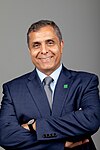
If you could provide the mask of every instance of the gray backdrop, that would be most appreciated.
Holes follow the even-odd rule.
[[[99,62],[100,52],[100,0],[0,0],[0,86],[0,97],[2,97],[2,84],[5,82],[23,74],[30,71],[34,68],[31,62],[30,57],[27,50],[26,37],[26,33],[28,28],[32,23],[41,19],[47,19],[54,20],[58,24],[61,29],[65,43],[65,46],[63,54],[63,61],[66,66],[71,69],[78,70],[82,70],[91,72],[96,73],[99,77],[100,73],[100,66]],[[94,140],[98,149],[100,149],[100,140],[99,142],[100,137],[99,130],[93,137]]]

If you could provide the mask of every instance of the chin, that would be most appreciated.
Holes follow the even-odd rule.
[[[44,64],[42,67],[41,65],[41,69],[52,69],[54,66],[54,64],[46,63],[48,64]]]
[[[49,67],[44,67],[46,68],[41,68],[41,70],[48,71],[53,69]]]

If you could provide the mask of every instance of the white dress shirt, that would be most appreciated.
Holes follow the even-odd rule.
[[[48,75],[53,78],[53,81],[50,85],[52,92],[52,100],[53,98],[54,92],[57,81],[59,77],[60,73],[62,69],[62,63],[59,68],[57,68],[52,74]],[[44,79],[44,78],[48,76],[46,75],[40,71],[36,68],[36,70],[41,81],[42,83]]]

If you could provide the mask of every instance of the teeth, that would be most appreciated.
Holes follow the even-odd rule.
[[[39,58],[42,59],[47,59],[52,57],[47,57],[45,58]]]
[[[43,58],[39,58],[41,61],[45,63],[46,62],[50,62],[52,57],[51,56],[49,57]]]

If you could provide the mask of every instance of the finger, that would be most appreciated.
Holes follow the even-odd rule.
[[[73,143],[74,142],[67,142],[65,143],[65,147],[72,148],[86,143],[89,142],[89,139],[85,139],[85,140]]]
[[[85,139],[85,140],[77,142],[74,143],[70,145],[70,149],[71,148],[82,145],[90,141],[88,140],[90,139]]]
[[[29,130],[29,128],[27,124],[22,124],[21,126],[24,128]]]
[[[82,141],[78,141],[80,142],[76,142],[71,145],[70,144],[70,148],[72,148],[83,144]]]
[[[72,142],[68,142],[68,140],[65,144],[65,147],[71,148],[69,147],[74,143]]]
[[[81,142],[84,144],[89,142],[89,139],[86,139]]]

